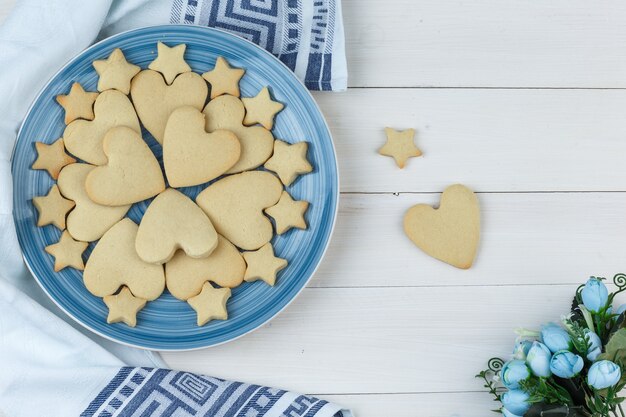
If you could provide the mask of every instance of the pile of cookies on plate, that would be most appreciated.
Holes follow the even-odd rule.
[[[36,142],[37,158],[31,168],[46,170],[56,182],[46,195],[32,198],[38,213],[37,226],[53,225],[62,231],[59,241],[44,248],[54,259],[55,272],[67,267],[83,270],[84,285],[94,296],[102,297],[109,310],[108,323],[122,322],[135,327],[137,313],[150,301],[157,299],[167,288],[173,296],[188,303],[197,312],[197,324],[201,326],[214,319],[225,320],[228,316],[226,304],[232,289],[245,281],[262,280],[273,287],[278,272],[287,266],[287,260],[276,257],[271,243],[274,233],[282,234],[293,228],[306,229],[305,215],[309,202],[294,200],[285,188],[313,169],[307,158],[308,142],[290,143],[274,138],[271,131],[275,116],[285,106],[273,100],[266,86],[256,97],[240,98],[239,83],[245,72],[219,57],[213,69],[201,75],[194,72],[184,59],[186,45],[167,46],[159,41],[157,57],[144,70],[128,62],[120,49],[115,49],[108,58],[92,62],[99,77],[96,92],[86,92],[78,82],[73,84],[69,93],[55,98],[65,111],[65,129],[62,137],[50,144]],[[158,159],[141,135],[141,124],[162,147],[162,170]],[[126,216],[132,205],[151,199],[138,225]],[[203,186],[195,202],[176,188]],[[82,259],[89,242],[97,242],[86,262]]]

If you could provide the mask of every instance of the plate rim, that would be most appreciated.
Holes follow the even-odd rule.
[[[175,24],[165,24],[161,25],[153,25],[122,31],[92,44],[75,55],[57,70],[41,87],[28,108],[18,130],[11,154],[11,165],[12,185],[14,185],[14,158],[18,143],[21,137],[25,122],[29,117],[43,93],[57,76],[76,61],[87,51],[103,43],[130,33],[152,29],[177,28],[183,29],[214,31],[236,39],[241,40],[259,50],[286,69],[306,92],[320,115],[328,134],[335,162],[334,176],[336,187],[336,194],[335,203],[331,212],[333,216],[327,239],[319,259],[308,278],[292,297],[283,306],[264,321],[242,333],[229,339],[211,344],[202,346],[171,348],[164,348],[150,347],[124,341],[103,333],[83,322],[73,315],[50,294],[34,271],[25,255],[21,241],[16,233],[22,257],[27,268],[34,279],[49,299],[67,316],[87,330],[106,339],[122,345],[149,351],[166,352],[180,352],[206,349],[232,342],[255,331],[271,322],[290,306],[301,294],[311,281],[313,277],[317,272],[327,252],[334,234],[338,215],[339,203],[341,195],[340,187],[339,164],[333,136],[325,116],[311,92],[289,67],[270,52],[249,40],[219,28],[195,25]],[[15,191],[13,191],[12,201],[13,205],[12,209],[14,226],[17,231],[17,221],[15,207]]]

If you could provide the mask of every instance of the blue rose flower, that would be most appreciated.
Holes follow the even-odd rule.
[[[600,339],[598,335],[594,332],[588,329],[585,329],[585,334],[588,340],[588,349],[586,357],[588,360],[594,362],[602,352],[602,344]]]
[[[530,376],[530,371],[526,363],[522,360],[512,360],[505,363],[500,373],[502,382],[507,389],[519,389],[519,383],[529,378]]]
[[[606,308],[608,299],[608,292],[607,288],[602,281],[596,278],[592,277],[587,282],[581,292],[583,303],[586,308],[593,313],[597,313],[605,308]]]
[[[550,323],[542,327],[541,334],[541,340],[553,353],[562,350],[568,350],[572,349],[572,341],[570,336],[568,332],[563,328],[554,323]]]
[[[566,350],[555,352],[550,361],[550,370],[555,375],[562,378],[571,378],[577,375],[582,369],[584,365],[584,361],[582,357]]]
[[[513,357],[514,359],[525,360],[528,353],[532,345],[532,342],[527,340],[524,340],[517,342],[513,350]]]
[[[551,353],[547,346],[540,342],[534,341],[528,353],[526,360],[529,367],[535,376],[542,377],[547,377],[551,375],[550,367]]]
[[[527,412],[531,405],[528,402],[529,394],[523,391],[519,390],[509,390],[503,394],[500,398],[504,408],[509,412],[515,415],[522,416]]]
[[[587,379],[588,385],[594,389],[599,390],[615,386],[621,380],[621,371],[619,366],[612,362],[607,360],[602,360],[594,363],[590,368],[588,372]]]

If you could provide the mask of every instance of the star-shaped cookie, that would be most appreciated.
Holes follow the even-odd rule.
[[[159,41],[157,45],[158,54],[156,59],[149,64],[148,68],[152,70],[160,72],[164,77],[169,86],[179,74],[186,72],[190,72],[191,68],[184,59],[184,55],[186,48],[186,44],[181,44],[171,47],[170,47]]]
[[[242,98],[246,111],[243,123],[249,126],[258,123],[270,131],[273,127],[275,115],[284,108],[284,104],[272,100],[268,87],[264,87],[255,97],[247,98]]]
[[[285,191],[283,191],[277,204],[266,209],[265,212],[275,220],[276,231],[279,235],[284,233],[294,227],[301,229],[305,229],[308,228],[304,219],[304,215],[310,204],[306,201],[294,201],[290,195]]]
[[[99,76],[97,88],[100,92],[110,89],[117,89],[125,94],[129,94],[130,88],[130,80],[140,71],[140,67],[127,62],[123,53],[119,48],[116,48],[106,60],[97,60],[92,63]]]
[[[49,145],[41,142],[36,142],[35,145],[38,156],[31,168],[37,170],[46,170],[53,179],[57,179],[61,169],[65,166],[76,162],[76,160],[65,152],[64,140],[61,138]]]
[[[136,315],[146,304],[146,300],[133,295],[128,287],[124,286],[118,294],[105,296],[103,298],[104,303],[108,306],[109,312],[107,319],[107,323],[112,324],[112,323],[123,322],[132,327],[136,327]]]
[[[68,266],[80,270],[84,270],[84,263],[82,257],[83,253],[87,247],[89,243],[74,240],[67,231],[63,231],[59,241],[56,243],[45,247],[45,251],[55,258],[54,271],[57,272]]]
[[[387,137],[387,141],[378,151],[381,155],[393,157],[399,167],[403,169],[409,157],[417,157],[422,155],[422,152],[415,146],[414,139],[415,129],[408,129],[400,132],[390,128],[385,128],[385,132]]]
[[[56,100],[63,108],[65,112],[65,116],[64,121],[66,125],[76,119],[82,118],[88,120],[93,120],[95,116],[93,109],[93,105],[98,95],[98,92],[86,92],[79,82],[74,82],[68,95],[57,95]]]
[[[74,201],[66,199],[62,196],[56,184],[51,187],[49,193],[45,196],[34,197],[32,201],[39,213],[37,224],[40,227],[50,224],[57,226],[60,230],[64,230],[66,226],[66,217],[68,213],[75,205]]]
[[[276,274],[281,270],[287,266],[288,262],[284,259],[276,257],[273,250],[271,243],[267,243],[259,249],[255,251],[243,252],[242,254],[247,265],[244,277],[244,280],[250,282],[260,279],[266,282],[268,285],[273,286],[276,280]]]
[[[210,97],[212,99],[223,94],[227,94],[240,97],[239,82],[246,71],[242,68],[231,67],[223,57],[218,57],[215,66],[211,71],[205,72],[202,76],[205,80],[211,84],[211,92]]]
[[[221,320],[225,320],[228,318],[228,314],[226,304],[231,295],[231,291],[230,288],[214,288],[210,282],[205,282],[200,293],[197,295],[188,299],[187,301],[197,314],[197,325],[201,326],[214,319]]]
[[[296,179],[298,175],[309,173],[313,169],[306,156],[308,148],[308,142],[299,142],[291,145],[281,140],[275,140],[274,145],[274,149],[272,157],[265,163],[264,167],[276,173],[284,185],[288,186]]]

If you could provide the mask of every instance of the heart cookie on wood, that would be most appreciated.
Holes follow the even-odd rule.
[[[410,208],[404,216],[404,230],[407,236],[424,252],[433,257],[461,269],[467,269],[471,267],[475,258],[479,241],[480,231],[480,211],[478,199],[472,191],[463,185],[457,184],[445,189],[441,197],[439,208],[435,209],[427,204],[419,204]]]
[[[150,203],[141,220],[135,245],[137,253],[142,260],[151,263],[162,264],[170,260],[178,248],[182,250],[191,258],[203,258],[209,256],[218,244],[217,234],[207,215],[188,197],[173,188],[169,188],[160,194]]]
[[[135,250],[135,243],[138,227],[130,218],[124,218],[107,231],[97,243],[86,264],[83,276],[85,286],[95,296],[102,297],[113,294],[123,285],[127,286],[135,297],[147,300],[154,300],[162,294],[165,286],[165,278],[162,266],[144,262],[137,254]]]
[[[196,201],[210,218],[218,233],[222,235],[235,245],[245,250],[256,250],[271,240],[273,233],[272,225],[269,219],[263,214],[263,210],[276,204],[280,198],[283,189],[282,184],[278,178],[268,172],[262,171],[250,171],[226,177],[212,184],[199,194]]]
[[[145,127],[159,143],[163,143],[165,127],[171,113],[176,109],[183,106],[191,106],[201,111],[208,95],[208,86],[201,76],[193,72],[183,73],[176,77],[171,85],[167,85],[161,74],[152,70],[143,70],[132,79],[130,94],[138,116]]]
[[[216,178],[223,174],[239,160],[241,147],[238,139],[232,132],[225,130],[216,130],[212,133],[206,133],[205,128],[205,115],[194,107],[186,106],[174,110],[170,116],[165,129],[163,145],[163,159],[166,175],[170,186],[175,187],[193,186],[207,182]]]
[[[127,127],[117,127],[110,130],[106,135],[103,141],[103,148],[108,160],[108,164],[97,167],[86,177],[85,187],[90,198],[96,203],[111,206],[117,206],[130,204],[144,200],[162,192],[166,188],[160,166],[155,156],[139,134]]]
[[[64,143],[67,150],[84,161],[96,165],[101,165],[107,162],[102,143],[105,135],[111,128],[118,126],[126,126],[138,133],[141,132],[137,116],[131,103],[126,95],[116,90],[108,90],[101,93],[96,100],[94,106],[95,117],[92,121],[82,120],[76,120],[67,125],[63,134]]]

